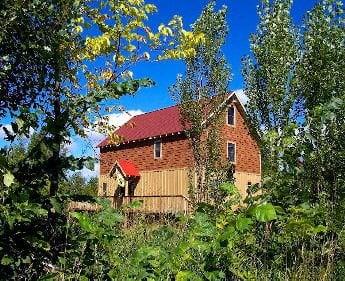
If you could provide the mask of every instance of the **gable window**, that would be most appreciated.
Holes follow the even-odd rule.
[[[235,107],[232,105],[228,107],[227,112],[227,124],[233,126],[235,125]]]
[[[154,158],[157,159],[162,158],[162,144],[161,140],[158,140],[154,142]]]
[[[103,195],[106,196],[107,194],[107,183],[103,183]]]
[[[236,163],[236,147],[235,143],[229,142],[227,144],[227,157],[229,161],[234,163],[235,161]]]

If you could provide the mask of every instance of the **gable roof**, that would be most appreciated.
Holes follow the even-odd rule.
[[[173,106],[146,113],[132,117],[131,119],[115,131],[115,133],[123,138],[122,144],[125,143],[152,138],[182,133],[185,130],[182,124],[179,105]],[[96,147],[104,147],[110,144],[108,136],[101,142]],[[239,103],[241,108],[244,112],[244,107],[240,102],[233,91],[228,97],[225,102],[227,102],[230,98],[235,97]]]
[[[123,176],[127,178],[130,177],[140,177],[140,175],[139,170],[135,164],[128,160],[127,160],[122,159],[118,160],[109,172],[110,176],[114,173],[116,167],[118,167],[123,175]]]

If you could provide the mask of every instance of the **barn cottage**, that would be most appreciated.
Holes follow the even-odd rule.
[[[139,200],[143,202],[140,211],[154,213],[164,213],[187,212],[189,207],[188,188],[190,183],[191,167],[193,167],[193,159],[191,147],[180,119],[179,107],[177,105],[133,117],[116,131],[117,135],[121,136],[122,142],[112,145],[107,137],[98,146],[100,150],[100,171],[98,196],[110,198],[115,206],[120,206],[134,200]],[[230,161],[234,163],[235,169],[235,183],[242,195],[245,195],[248,184],[254,184],[261,181],[261,160],[259,148],[255,138],[251,134],[246,123],[244,108],[234,92],[228,96],[226,109],[224,111],[224,124],[220,130],[224,141],[221,148],[222,154],[220,161]]]

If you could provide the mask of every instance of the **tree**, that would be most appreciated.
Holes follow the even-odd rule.
[[[97,196],[98,186],[98,181],[97,177],[93,177],[89,179],[85,179],[81,173],[77,172],[68,177],[65,181],[61,183],[61,188],[60,186],[59,192],[61,195],[68,196],[88,196],[93,197]]]
[[[190,140],[194,159],[194,168],[196,175],[196,183],[195,190],[192,190],[192,198],[197,201],[203,201],[207,200],[210,192],[216,199],[217,189],[210,189],[211,177],[216,177],[216,168],[220,168],[219,157],[220,153],[219,148],[220,137],[219,132],[219,118],[222,107],[224,107],[230,78],[230,70],[221,49],[225,41],[228,30],[226,19],[226,6],[215,12],[215,1],[208,4],[192,27],[194,33],[201,33],[205,35],[204,40],[197,45],[195,57],[185,59],[186,67],[186,71],[184,76],[179,76],[176,83],[171,87],[170,91],[177,101],[179,105],[183,124],[186,129],[187,136]]]
[[[264,171],[272,172],[272,169],[278,169],[277,163],[277,157],[279,152],[272,147],[271,139],[266,141],[265,137],[271,136],[266,132],[270,132],[274,136],[281,133],[291,122],[297,122],[299,104],[297,100],[298,96],[296,88],[296,65],[300,56],[298,37],[290,15],[291,5],[291,0],[279,0],[277,1],[262,1],[258,12],[260,20],[256,34],[252,35],[250,42],[251,44],[252,56],[247,56],[244,61],[243,73],[245,82],[245,91],[249,99],[247,106],[246,104],[248,118],[251,122],[252,128],[259,137],[261,144],[262,154],[264,158]]]
[[[315,242],[307,241],[311,244],[303,250],[313,252],[314,258],[318,255],[312,247],[313,242],[318,247],[323,243],[329,245],[342,244],[343,237],[345,189],[344,182],[344,113],[344,84],[343,73],[345,59],[344,46],[345,29],[343,23],[344,18],[343,3],[339,1],[321,1],[306,15],[303,26],[298,30],[292,27],[289,1],[276,0],[271,2],[265,0],[261,8],[259,31],[252,41],[253,58],[245,61],[244,72],[249,103],[248,111],[255,128],[260,133],[265,167],[265,178],[262,184],[263,192],[261,200],[268,200],[285,212],[287,220],[287,228],[291,228],[291,222],[295,223],[292,234],[306,228],[305,223],[324,226],[323,235],[314,235]],[[327,259],[341,270],[342,258],[344,248],[329,246]],[[294,240],[298,248],[303,247],[305,242],[304,237]],[[296,219],[296,209],[300,217]]]
[[[0,163],[1,185],[1,234],[0,245],[1,271],[6,278],[37,279],[57,264],[58,254],[65,249],[66,225],[67,216],[64,210],[65,198],[61,197],[58,191],[68,171],[79,170],[86,164],[92,164],[93,160],[88,157],[74,157],[63,153],[63,148],[72,135],[87,136],[86,130],[99,126],[96,122],[106,110],[102,105],[106,100],[110,102],[126,94],[133,94],[141,87],[151,86],[153,82],[149,78],[135,79],[131,70],[134,64],[149,60],[151,50],[159,49],[157,54],[164,58],[188,57],[194,54],[193,44],[201,41],[202,35],[194,37],[192,33],[182,29],[182,18],[176,17],[166,25],[161,25],[155,34],[146,24],[150,15],[156,11],[156,7],[143,1],[77,1],[73,0],[45,1],[14,1],[13,6],[7,0],[1,7],[2,21],[8,23],[0,35],[0,53],[1,63],[7,66],[0,71],[0,80],[1,90],[6,94],[1,102],[1,114],[10,113],[11,121],[11,130],[4,126],[8,141],[13,141],[25,133],[28,137],[33,128],[37,134],[24,156],[14,163],[8,161],[12,149],[1,151]],[[179,45],[174,41],[176,37],[181,37]],[[11,45],[8,49],[4,40],[8,40]],[[105,126],[104,131],[111,131],[111,127]],[[102,62],[101,67],[95,62]]]
[[[304,136],[304,146],[305,185],[309,189],[311,200],[317,201],[325,196],[329,204],[329,210],[335,212],[330,217],[338,221],[339,226],[344,221],[344,217],[340,216],[345,196],[345,187],[342,182],[345,168],[344,149],[344,133],[345,129],[344,114],[344,97],[345,89],[344,74],[345,60],[344,41],[345,31],[343,23],[344,18],[343,3],[338,1],[321,1],[306,17],[306,23],[303,35],[303,41],[302,56],[297,71],[299,83],[299,90],[305,106],[305,126],[303,130]]]
[[[0,19],[4,24],[0,32],[0,63],[1,67],[0,74],[0,118],[2,118],[6,113],[17,110],[19,106],[31,106],[33,102],[40,96],[47,86],[46,80],[49,80],[49,73],[52,67],[53,59],[53,54],[50,49],[53,42],[56,38],[56,33],[57,29],[53,26],[54,22],[58,16],[51,1],[10,1],[5,0],[0,2]]]

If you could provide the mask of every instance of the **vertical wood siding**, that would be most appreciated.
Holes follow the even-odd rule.
[[[125,197],[122,202],[123,205],[133,200],[138,200],[143,202],[142,207],[136,211],[149,212],[155,213],[160,212],[164,213],[187,212],[189,205],[187,195],[188,195],[189,177],[189,168],[182,168],[178,169],[160,170],[140,172],[140,179],[135,189],[134,196],[132,197]],[[99,179],[98,194],[100,196],[109,198],[115,206],[117,201],[114,197],[115,191],[117,187],[117,182],[113,177],[109,177],[109,175],[100,175]],[[107,183],[107,192],[103,193],[103,183]]]
[[[134,200],[138,200],[142,202],[142,206],[135,211],[155,213],[166,213],[187,212],[189,209],[188,190],[190,182],[189,176],[190,172],[188,168],[183,168],[179,169],[160,170],[140,172],[141,176],[137,186],[133,197],[125,197],[122,201],[122,205]],[[109,198],[115,207],[117,201],[114,197],[114,193],[117,187],[117,181],[107,175],[101,175],[99,179],[99,184],[98,195],[100,196]],[[247,187],[249,182],[252,184],[260,183],[261,179],[260,174],[241,172],[235,172],[235,184],[239,190],[243,198],[246,196]],[[107,183],[107,193],[103,194],[103,183]]]
[[[249,181],[252,185],[259,183],[260,183],[261,179],[261,175],[259,174],[243,172],[237,172],[234,174],[235,180],[235,184],[239,191],[243,199],[247,194],[247,189]]]
[[[140,180],[135,190],[135,194],[133,194],[137,196],[152,195],[181,195],[188,196],[188,188],[189,182],[188,173],[188,169],[184,168],[179,169],[160,170],[141,172],[140,175],[141,175]]]

